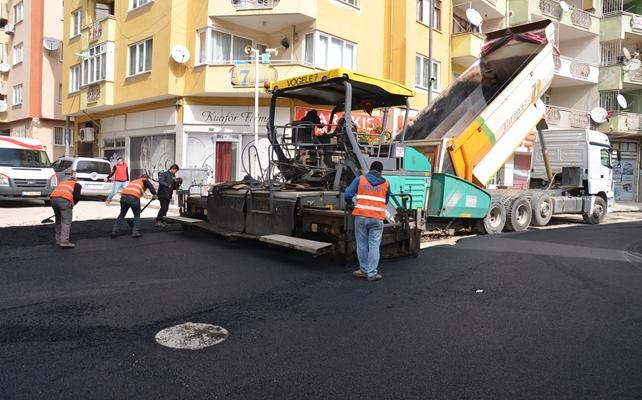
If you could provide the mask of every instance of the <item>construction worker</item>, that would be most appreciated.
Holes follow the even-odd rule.
[[[112,228],[111,237],[114,238],[118,236],[118,227],[125,220],[124,218],[128,210],[131,208],[134,216],[133,226],[131,232],[131,236],[134,238],[138,238],[142,236],[140,229],[140,220],[141,208],[140,199],[146,190],[149,190],[152,195],[153,195],[152,200],[157,198],[155,189],[151,182],[145,173],[141,177],[132,181],[122,190],[121,195],[120,204],[121,208],[120,213]]]
[[[376,161],[371,164],[370,170],[367,174],[355,178],[345,192],[344,197],[349,206],[354,204],[353,210],[355,233],[359,263],[359,269],[352,272],[354,277],[365,278],[369,281],[376,281],[382,279],[382,275],[378,273],[378,266],[380,255],[379,249],[382,238],[386,207],[389,200],[389,182],[381,176],[383,165],[380,161]]]
[[[64,248],[74,248],[75,244],[69,241],[70,231],[73,215],[73,208],[80,200],[82,187],[76,180],[75,171],[73,171],[70,179],[59,183],[50,195],[50,201],[55,217],[55,236],[56,244]]]
[[[158,180],[159,185],[158,190],[158,198],[160,203],[160,207],[155,224],[156,227],[164,227],[167,225],[163,220],[167,213],[170,201],[173,194],[173,190],[179,187],[182,182],[182,178],[175,176],[180,167],[176,164],[172,164],[168,170],[160,174]]]

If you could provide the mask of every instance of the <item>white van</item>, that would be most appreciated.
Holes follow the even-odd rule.
[[[49,159],[40,141],[36,139],[21,138],[5,136],[0,136],[0,200],[33,199],[45,200],[45,205],[49,204],[49,195],[57,185],[57,178]]]

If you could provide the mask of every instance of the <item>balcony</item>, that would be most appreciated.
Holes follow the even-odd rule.
[[[90,110],[93,112],[97,112],[114,105],[114,83],[107,81],[101,81],[96,83],[91,84],[81,87],[80,96],[80,110]]]
[[[552,128],[562,129],[565,128],[580,128],[589,129],[591,125],[589,112],[562,107],[557,106],[547,105],[545,113],[545,119],[548,125]]]
[[[219,20],[246,27],[262,33],[271,33],[278,32],[291,26],[316,20],[318,13],[318,0],[312,0],[302,1],[298,0],[209,0],[208,15]]]
[[[611,134],[625,135],[638,136],[642,136],[642,114],[617,111],[612,113],[608,121],[599,126],[598,130],[604,133]]]
[[[195,67],[195,80],[192,92],[185,95],[210,95],[215,92],[218,95],[243,95],[249,93],[254,93],[255,87],[254,70],[254,64],[242,64],[238,65],[204,65]],[[315,71],[314,68],[299,64],[260,64],[259,69],[259,89],[263,92],[263,82],[267,80],[272,81],[285,78],[289,76],[296,76],[310,73]]]
[[[480,56],[481,48],[484,41],[483,37],[475,33],[469,32],[464,32],[460,33],[456,33],[451,36],[451,55],[452,61],[464,67],[467,67],[474,63]]]
[[[569,11],[563,11],[558,0],[510,0],[510,8],[513,14],[510,18],[510,24],[515,25],[545,19],[550,19],[560,23],[560,31],[559,36],[561,40],[573,39],[587,35],[595,36],[600,34],[600,18],[593,13],[571,5]],[[563,29],[564,27],[573,29],[569,31]],[[566,4],[572,4],[573,2],[569,0]]]
[[[115,42],[117,37],[117,24],[115,19],[112,15],[107,18],[91,23],[83,28],[81,36],[81,45],[83,50],[94,46],[97,44],[109,41]]]
[[[642,16],[634,14],[624,13],[617,13],[615,14],[605,15],[601,22],[601,31],[600,40],[604,42],[619,40],[629,40],[635,42],[642,40]]]
[[[506,0],[472,0],[469,2],[456,2],[459,4],[454,4],[454,8],[461,10],[458,14],[463,15],[468,8],[472,8],[478,11],[483,16],[485,20],[490,20],[505,17],[506,13]]]
[[[552,87],[556,87],[577,86],[589,84],[597,84],[599,80],[599,74],[600,70],[598,65],[575,59],[568,57],[554,55],[555,65],[555,74]]]
[[[599,85],[598,87],[600,91],[609,90],[618,90],[626,92],[642,89],[642,68],[632,71],[627,70],[625,66],[618,64],[600,67],[599,81]]]

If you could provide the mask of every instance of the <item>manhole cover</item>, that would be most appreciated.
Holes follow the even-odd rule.
[[[155,335],[155,340],[161,345],[172,348],[179,349],[198,350],[207,347],[215,345],[225,340],[229,334],[227,330],[219,326],[209,324],[188,322],[186,323],[163,329]]]

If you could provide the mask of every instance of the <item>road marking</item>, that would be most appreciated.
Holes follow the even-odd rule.
[[[156,342],[166,347],[177,349],[198,350],[218,344],[224,341],[229,336],[229,332],[225,329],[219,326],[209,324],[188,322],[186,323],[166,328],[158,332],[155,336]]]

